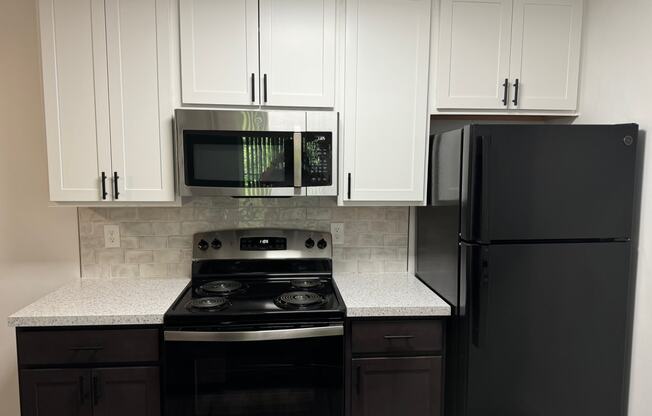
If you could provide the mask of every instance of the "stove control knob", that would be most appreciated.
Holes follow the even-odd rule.
[[[209,247],[209,243],[203,239],[199,241],[197,246],[200,250],[204,251],[208,249]]]
[[[222,243],[219,239],[215,238],[211,243],[211,247],[216,250],[221,248],[222,247]]]
[[[310,238],[305,241],[305,247],[309,249],[313,248],[315,245],[314,239]]]
[[[322,239],[318,241],[317,245],[319,249],[325,249],[327,246],[327,242],[323,239]]]

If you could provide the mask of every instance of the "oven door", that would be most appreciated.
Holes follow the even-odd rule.
[[[325,326],[320,327],[230,332],[165,331],[165,412],[169,416],[343,416],[343,326]]]

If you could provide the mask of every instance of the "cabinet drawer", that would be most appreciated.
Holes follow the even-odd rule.
[[[159,361],[159,331],[155,329],[111,329],[109,330],[67,330],[21,331],[17,333],[17,346],[20,365],[44,365],[98,363],[118,363]]]
[[[410,352],[426,352],[441,351],[443,346],[442,331],[442,322],[437,320],[425,320],[421,321],[357,321],[352,323],[352,353],[387,353]]]

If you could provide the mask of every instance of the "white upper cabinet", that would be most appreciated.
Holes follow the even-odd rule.
[[[174,201],[172,117],[170,65],[170,29],[171,11],[169,0],[106,0],[106,6],[109,97],[111,120],[111,133],[113,180],[117,180],[118,195],[113,198],[124,201]],[[114,191],[117,183],[113,183]]]
[[[546,112],[575,111],[577,106],[583,0],[441,0],[439,20],[437,66],[434,99],[435,112],[444,112],[454,110],[481,110],[500,112],[516,110]]]
[[[46,126],[51,200],[59,202],[142,201],[174,201],[174,167],[173,163],[171,86],[170,69],[171,0],[39,0],[39,8]]]
[[[348,0],[346,10],[344,136],[343,201],[418,202],[424,201],[425,181],[426,140],[428,136],[428,84],[431,12],[431,0]]]
[[[279,106],[334,107],[335,87],[336,0],[260,0],[260,69],[263,86],[262,101],[264,105]]]
[[[437,85],[437,105],[441,108],[463,108],[496,109],[506,108],[507,103],[504,101],[505,81],[509,73],[512,0],[444,0],[441,5],[439,35],[439,55]]]
[[[336,0],[180,0],[180,40],[181,56],[182,100],[184,104],[242,105],[297,107],[333,107],[335,99]]]
[[[514,107],[526,110],[575,110],[577,105],[582,15],[582,1],[574,0],[514,0],[514,4],[510,74],[510,79],[519,81],[519,94]]]
[[[258,0],[180,0],[179,10],[182,90],[182,101],[187,104],[251,105],[259,102],[258,55]]]
[[[106,86],[107,74],[104,31],[104,0],[40,0],[39,8],[46,130],[50,189],[50,199],[54,201],[96,201],[100,199],[101,171],[108,175],[111,169],[110,156],[109,119]]]

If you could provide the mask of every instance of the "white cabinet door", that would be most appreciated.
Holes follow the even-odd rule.
[[[519,81],[519,91],[516,108],[527,110],[575,110],[577,106],[582,14],[583,4],[582,0],[514,0],[510,78]]]
[[[263,105],[276,106],[334,107],[335,95],[335,72],[336,24],[336,0],[260,0],[260,56],[261,78],[263,83],[262,100]]]
[[[187,104],[248,105],[259,103],[258,54],[258,0],[180,0],[180,7],[179,11],[182,89],[182,101]]]
[[[428,79],[431,0],[348,0],[346,10],[344,136],[344,173],[343,184],[344,200],[363,201],[423,201],[424,195],[426,141],[428,134]],[[351,188],[347,189],[349,173]]]
[[[46,130],[48,154],[50,193],[51,201],[101,201],[101,171],[108,175],[111,168],[108,106],[106,86],[107,82],[104,25],[104,0],[39,0],[39,10]]]
[[[172,118],[170,64],[171,0],[106,0],[106,23],[110,111],[111,117],[112,171],[118,175],[118,197],[113,199],[128,201],[174,201],[174,175],[172,133]]]
[[[443,109],[504,109],[508,107],[505,98],[505,81],[509,74],[510,50],[510,39],[512,20],[512,0],[442,0],[440,12],[439,44],[438,51],[439,55],[436,91],[436,107]]]

